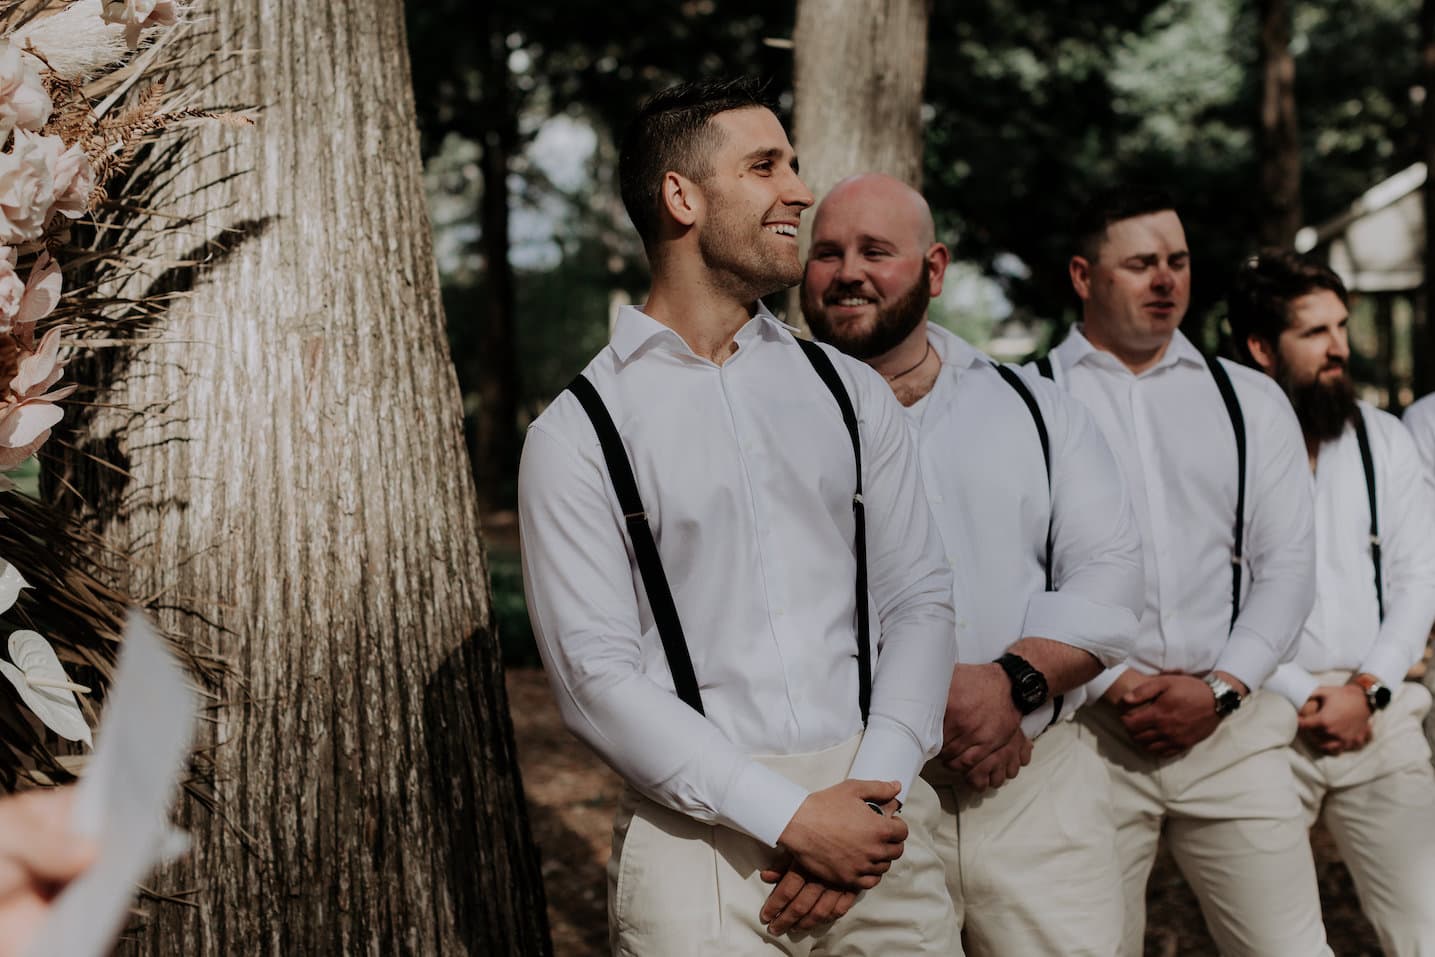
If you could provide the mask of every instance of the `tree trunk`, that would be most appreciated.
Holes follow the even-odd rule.
[[[1435,390],[1435,324],[1430,313],[1435,306],[1435,296],[1431,295],[1431,277],[1435,275],[1435,181],[1435,121],[1435,0],[1423,0],[1420,11],[1421,73],[1420,82],[1424,92],[1421,108],[1420,128],[1422,157],[1427,169],[1427,179],[1422,189],[1424,224],[1423,274],[1425,281],[1419,296],[1412,335],[1413,369],[1413,390],[1416,398]]]
[[[188,800],[183,811],[195,848],[153,885],[194,905],[155,904],[127,950],[159,955],[538,954],[550,951],[538,861],[529,834],[488,597],[474,488],[461,435],[459,395],[447,348],[423,190],[401,6],[370,0],[203,2],[192,8],[193,32],[175,45],[204,53],[176,69],[169,84],[206,104],[261,104],[260,125],[247,131],[205,126],[169,158],[152,194],[130,202],[184,218],[145,253],[202,265],[177,265],[148,288],[186,292],[144,330],[141,343],[108,358],[84,446],[108,450],[127,475],[72,459],[72,479],[97,507],[91,518],[128,561],[129,593],[151,596],[162,626],[226,657],[230,671],[199,745],[213,757],[215,814]]]
[[[1290,50],[1291,26],[1288,0],[1261,0],[1259,7],[1260,25],[1260,60],[1262,83],[1259,136],[1262,207],[1258,237],[1263,246],[1290,247],[1301,224],[1302,215],[1300,190],[1301,156],[1294,86],[1295,66]]]
[[[928,0],[798,0],[794,33],[795,146],[800,157],[802,177],[818,201],[841,179],[860,172],[886,172],[920,189],[923,155],[922,99],[927,63]],[[810,238],[810,214],[804,217],[799,241],[804,257]],[[801,318],[796,293],[789,297],[789,322]]]
[[[520,387],[514,323],[516,308],[514,274],[510,261],[508,164],[517,145],[518,129],[507,62],[506,35],[498,3],[480,4],[480,29],[485,34],[479,68],[482,91],[477,127],[471,135],[480,144],[483,187],[480,215],[480,243],[484,261],[485,307],[480,317],[479,400],[472,457],[482,508],[513,507],[519,450],[517,415]]]

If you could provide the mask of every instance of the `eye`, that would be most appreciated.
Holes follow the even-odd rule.
[[[770,160],[761,160],[753,166],[753,169],[762,173],[771,173],[773,169],[773,162]]]
[[[864,250],[864,255],[868,258],[882,258],[887,256],[888,254],[886,250],[878,248],[869,248]]]

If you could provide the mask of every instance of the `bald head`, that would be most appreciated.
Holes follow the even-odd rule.
[[[924,251],[935,242],[934,222],[927,202],[919,192],[897,178],[881,173],[862,173],[843,179],[832,188],[817,209],[813,222],[813,237],[817,236],[824,214],[834,217],[855,218],[865,224],[869,223],[894,237],[905,236]]]
[[[879,360],[908,339],[922,335],[921,327],[930,298],[939,294],[949,257],[945,246],[934,241],[934,225],[928,204],[918,192],[892,176],[869,172],[839,181],[821,202],[813,219],[812,240],[802,288],[802,311],[816,336],[859,358]]]

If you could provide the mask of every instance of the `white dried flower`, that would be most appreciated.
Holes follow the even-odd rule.
[[[51,115],[53,104],[41,80],[39,61],[23,52],[8,40],[0,39],[0,142],[15,128],[37,131],[42,128]]]

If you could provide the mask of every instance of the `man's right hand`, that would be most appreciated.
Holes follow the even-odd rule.
[[[862,780],[846,780],[828,788],[809,794],[779,837],[779,845],[790,853],[794,861],[802,870],[827,885],[851,889],[868,889],[875,887],[894,861],[901,856],[909,827],[899,818],[876,813],[866,802],[887,806],[901,792],[900,783]]]
[[[57,791],[30,792],[0,800],[0,955],[20,954],[47,917],[54,897],[92,862],[95,852],[92,842],[73,835],[68,826],[73,789],[68,788]]]

